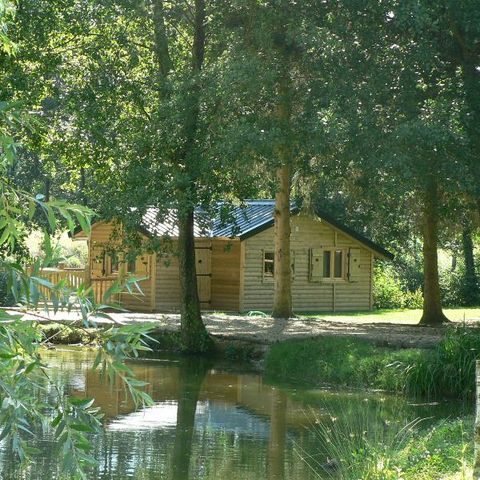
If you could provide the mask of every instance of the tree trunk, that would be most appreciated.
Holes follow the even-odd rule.
[[[272,317],[289,319],[293,314],[291,286],[292,280],[290,245],[291,226],[290,221],[290,195],[292,170],[291,125],[291,100],[292,90],[290,82],[289,65],[288,57],[284,57],[284,70],[279,81],[278,94],[277,118],[282,134],[282,139],[277,151],[279,165],[276,170],[277,188],[275,198],[274,223],[275,252],[274,269],[274,303]]]
[[[186,211],[180,211],[178,217],[178,226],[179,232],[178,245],[180,283],[181,327],[181,338],[182,346],[188,353],[199,353],[207,351],[211,348],[211,341],[202,319],[197,284],[195,254],[194,231],[194,209]]]
[[[423,314],[419,324],[424,325],[438,325],[448,321],[442,310],[440,291],[438,265],[438,231],[439,225],[438,202],[438,187],[434,176],[432,175],[424,192],[423,233],[424,280],[424,299]]]
[[[285,478],[285,458],[286,436],[287,431],[286,424],[286,419],[287,401],[286,394],[278,389],[273,390],[271,400],[270,423],[270,436],[268,448],[268,478],[274,480],[281,480]]]
[[[274,318],[290,318],[292,314],[291,272],[290,237],[291,232],[290,219],[290,195],[291,169],[289,165],[284,165],[277,169],[277,175],[278,189],[275,198],[274,227],[275,249],[274,276],[274,306],[272,314]]]
[[[190,353],[204,352],[213,346],[202,320],[197,286],[195,252],[194,227],[194,213],[196,182],[195,173],[196,169],[195,142],[198,127],[199,105],[200,99],[199,90],[196,86],[189,89],[189,97],[184,115],[184,122],[182,130],[183,144],[173,155],[172,161],[178,166],[176,195],[179,237],[178,244],[180,286],[181,332],[181,339],[184,350]],[[153,17],[155,27],[154,50],[158,66],[159,89],[160,101],[169,94],[167,79],[173,67],[173,63],[170,58],[167,31],[165,25],[163,0],[154,0]],[[187,79],[195,84],[203,66],[205,46],[205,27],[206,21],[205,0],[195,0],[194,23],[194,32],[191,59],[191,77]]]
[[[478,279],[475,268],[474,247],[472,237],[472,230],[469,226],[465,226],[462,233],[462,241],[465,267],[464,286],[463,284],[464,292],[464,301],[467,306],[477,305],[479,297],[479,288]]]
[[[193,439],[196,408],[202,384],[205,377],[208,371],[208,366],[204,359],[184,358],[180,360],[179,371],[179,387],[178,396],[177,419],[174,448],[172,460],[172,476],[173,480],[188,480],[189,476],[189,470]]]

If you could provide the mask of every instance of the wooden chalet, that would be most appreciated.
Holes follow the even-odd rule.
[[[259,310],[268,312],[272,309],[275,268],[274,255],[273,200],[253,200],[245,202],[245,206],[235,208],[227,224],[216,217],[207,229],[204,223],[195,226],[196,265],[199,295],[204,310],[240,312]],[[293,306],[296,312],[367,310],[372,308],[373,267],[375,259],[392,259],[391,253],[322,212],[315,215],[305,215],[292,205],[291,234],[292,281]],[[99,295],[121,275],[144,277],[139,283],[144,295],[122,293],[120,300],[125,308],[137,311],[166,312],[179,310],[179,281],[178,260],[173,249],[168,253],[140,253],[133,258],[124,252],[124,247],[112,247],[121,235],[118,223],[101,221],[94,224],[88,236],[82,230],[75,234],[75,239],[87,239],[89,247],[89,263],[86,277]],[[141,237],[169,238],[174,248],[178,232],[173,216],[159,221],[157,209],[149,208],[143,217],[139,230]]]

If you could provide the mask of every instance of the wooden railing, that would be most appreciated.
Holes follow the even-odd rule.
[[[118,280],[116,277],[106,277],[102,278],[91,278],[91,285],[94,293],[94,297],[97,303],[103,302],[103,299],[106,292],[113,284],[114,282]],[[118,302],[120,299],[120,295],[116,294],[107,299],[107,301],[110,305],[113,302]]]
[[[61,280],[66,280],[66,286],[73,289],[77,289],[81,284],[85,284],[87,281],[87,273],[85,269],[73,268],[67,268],[63,269],[55,268],[46,268],[41,270],[40,277],[46,279],[54,285],[58,284]],[[117,277],[104,277],[100,278],[90,278],[90,284],[93,290],[94,296],[97,303],[103,302],[104,296],[107,291],[117,279]],[[50,300],[51,296],[48,288],[41,285],[37,285],[38,289],[46,298]],[[111,296],[108,300],[108,303],[117,302],[120,300],[120,294]]]
[[[66,286],[73,288],[77,288],[83,283],[85,283],[85,269],[81,268],[70,268],[66,269],[50,268],[46,268],[41,271],[41,277],[48,279],[51,283],[56,284],[63,280],[66,280]]]
[[[58,268],[45,268],[41,270],[39,277],[49,280],[54,286],[65,279],[66,286],[73,289],[77,289],[82,283],[85,283],[85,269],[81,268],[60,269]],[[43,296],[44,295],[47,299],[51,299],[50,290],[46,287],[38,284],[37,287]]]

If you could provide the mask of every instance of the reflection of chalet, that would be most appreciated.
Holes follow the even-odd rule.
[[[262,383],[261,377],[254,375],[240,375],[210,371],[204,378],[198,400],[201,414],[201,404],[220,418],[222,409],[236,407],[245,414],[269,418],[278,398],[278,389]],[[137,379],[148,382],[147,391],[158,404],[151,409],[147,409],[146,414],[151,426],[156,422],[166,426],[175,419],[176,409],[181,381],[179,368],[175,366],[164,366],[160,368],[156,362],[147,362],[142,364],[134,364],[132,368]],[[138,420],[137,428],[147,420],[141,418],[142,413],[135,413],[135,407],[128,394],[121,385],[108,386],[96,371],[86,370],[84,389],[74,390],[73,394],[80,397],[95,398],[96,404],[100,407],[108,419],[119,416],[132,415],[131,422]],[[285,409],[288,424],[301,424],[306,420],[303,406],[294,403],[290,400],[286,400]],[[118,421],[114,421],[114,429],[121,429]]]
[[[195,228],[196,241],[195,246],[197,275],[199,294],[204,309],[214,309],[228,311],[271,310],[273,302],[273,281],[275,272],[273,218],[274,202],[270,200],[246,201],[246,207],[234,209],[230,223],[226,224],[215,218],[208,227],[198,224]],[[372,308],[372,278],[374,258],[391,258],[391,254],[379,246],[323,213],[313,216],[301,215],[296,207],[292,207],[291,251],[293,284],[292,289],[294,308],[298,311],[358,310]],[[123,246],[123,234],[121,225],[103,222],[95,223],[88,237],[81,231],[76,233],[75,238],[89,240],[89,271],[88,276],[98,296],[120,276],[146,277],[140,283],[144,296],[122,294],[121,301],[127,309],[149,311],[170,311],[179,309],[179,284],[178,261],[175,251],[175,240],[179,234],[174,217],[159,220],[157,209],[149,208],[138,230],[143,238],[152,237],[168,238],[172,240],[170,253],[142,253],[135,255]]]

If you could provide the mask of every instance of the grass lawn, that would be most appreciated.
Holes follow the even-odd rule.
[[[339,322],[372,323],[391,323],[416,324],[420,320],[422,313],[422,309],[415,309],[411,310],[405,309],[398,309],[394,310],[380,310],[360,312],[345,312],[333,313],[329,312],[319,313],[297,313],[298,316],[308,318],[320,318],[324,320]],[[456,308],[448,308],[444,310],[448,318],[453,321],[458,322],[476,320],[480,321],[480,307],[471,308],[460,307]]]

